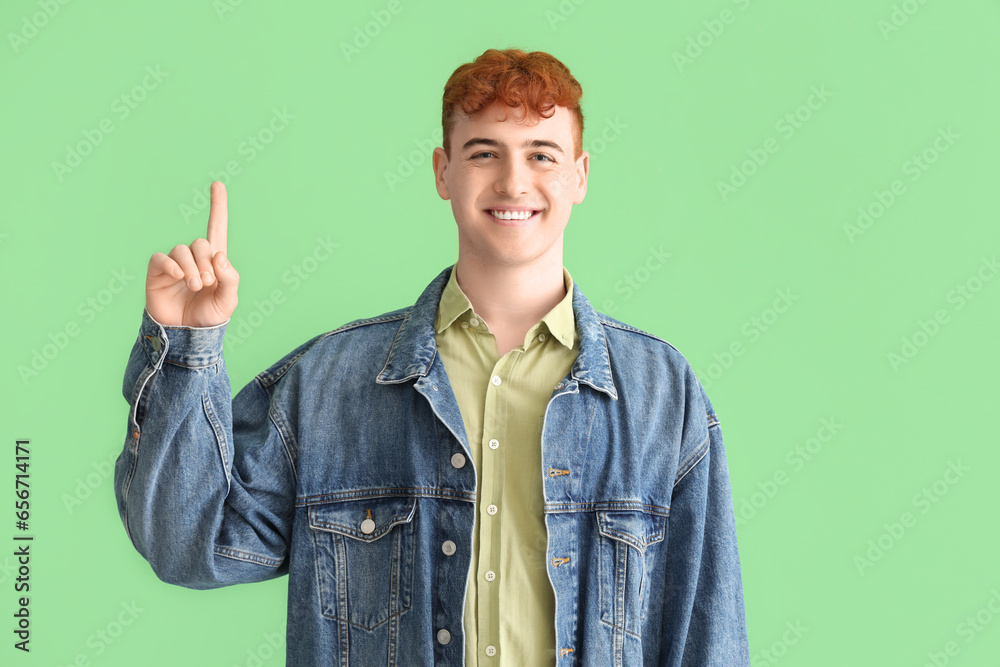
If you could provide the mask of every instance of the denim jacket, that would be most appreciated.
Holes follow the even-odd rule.
[[[222,351],[227,322],[213,327],[161,326],[145,312],[124,374],[123,393],[130,406],[126,439],[114,474],[118,510],[130,540],[161,580],[198,590],[288,575],[287,665],[301,667],[336,665],[462,665],[464,656],[463,607],[470,567],[477,480],[460,411],[435,344],[433,321],[451,266],[436,276],[412,306],[350,323],[308,340],[258,375],[233,397]],[[722,435],[713,407],[686,359],[670,343],[595,311],[575,283],[572,300],[581,346],[571,371],[554,387],[544,417],[541,443],[548,574],[556,598],[554,665],[728,667],[750,665],[743,595],[730,485]]]

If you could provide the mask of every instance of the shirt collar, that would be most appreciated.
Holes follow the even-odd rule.
[[[576,328],[573,307],[573,280],[568,270],[562,267],[565,291],[564,297],[551,309],[540,320],[530,331],[531,335],[544,326],[559,342],[569,349],[573,349],[578,344],[579,338]],[[434,324],[435,332],[440,333],[457,321],[468,322],[475,313],[471,302],[458,283],[456,265],[451,268],[450,275],[441,295]]]
[[[424,290],[413,305],[400,311],[403,317],[389,350],[386,362],[374,381],[381,384],[399,383],[415,377],[427,377],[437,354],[434,326],[435,315],[445,285],[454,267],[448,266],[438,274]],[[604,325],[614,321],[597,312],[583,294],[578,284],[573,284],[572,303],[579,340],[579,349],[571,371],[572,381],[585,383],[617,400],[618,394],[612,378],[610,361]]]

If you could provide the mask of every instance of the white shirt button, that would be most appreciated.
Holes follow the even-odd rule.
[[[491,645],[490,645],[486,647],[485,652],[487,656],[491,657],[495,656],[497,651],[495,646]]]
[[[466,464],[466,460],[465,456],[461,453],[455,453],[451,459],[451,463],[455,469],[462,468]]]
[[[491,380],[492,384],[496,386],[500,385],[501,383],[501,379],[498,375],[494,375]]]
[[[488,444],[491,449],[495,450],[499,447],[499,443],[497,439],[491,439]]]
[[[479,321],[477,318],[473,317],[469,319],[469,323],[471,326],[476,327],[479,325]]]
[[[486,581],[491,582],[495,580],[496,576],[494,571],[490,570],[485,573],[485,577]]]
[[[542,333],[538,335],[538,339],[541,343],[542,342],[545,340],[546,334]]]
[[[490,515],[494,515],[497,513],[498,509],[496,505],[490,504],[487,508],[487,513]]]
[[[375,522],[371,519],[365,519],[361,524],[360,528],[363,533],[367,535],[373,533],[376,527]]]
[[[454,542],[450,540],[448,540],[442,543],[442,550],[444,554],[450,556],[456,554],[457,548]]]
[[[437,636],[437,641],[443,645],[447,645],[450,641],[451,637],[450,632],[446,629],[443,628],[438,631]]]
[[[464,321],[461,323],[461,327],[465,329],[469,328],[469,323]]]

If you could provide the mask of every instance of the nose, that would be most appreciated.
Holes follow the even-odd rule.
[[[528,166],[517,160],[508,159],[501,163],[494,187],[496,192],[507,196],[508,198],[515,199],[529,191],[530,187],[530,175]]]

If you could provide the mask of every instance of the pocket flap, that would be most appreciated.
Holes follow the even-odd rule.
[[[597,516],[600,533],[607,537],[627,543],[642,551],[649,545],[662,540],[665,536],[666,516],[637,510],[605,510],[597,512]]]
[[[363,500],[356,500],[327,503],[309,506],[309,522],[312,529],[337,533],[362,541],[371,542],[387,534],[394,526],[411,522],[415,513],[416,501],[415,497],[386,497]]]

